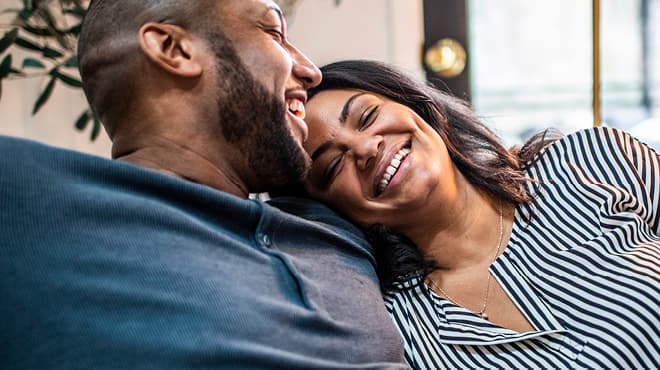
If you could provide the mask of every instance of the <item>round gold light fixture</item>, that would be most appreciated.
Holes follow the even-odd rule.
[[[432,46],[426,50],[424,59],[427,67],[440,76],[444,78],[451,78],[459,75],[465,70],[467,56],[465,48],[456,40],[449,38],[445,38],[440,40]]]

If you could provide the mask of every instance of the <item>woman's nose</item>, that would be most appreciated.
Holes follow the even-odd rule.
[[[358,169],[362,171],[369,169],[376,162],[379,153],[382,148],[383,142],[381,135],[375,135],[368,137],[357,137],[355,141],[354,150],[354,155]]]

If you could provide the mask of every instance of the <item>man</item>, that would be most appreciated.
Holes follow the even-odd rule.
[[[321,72],[286,39],[286,26],[278,6],[271,0],[93,0],[80,33],[79,59],[86,95],[113,141],[112,161],[10,138],[0,139],[0,254],[0,316],[0,368],[238,368],[402,368],[401,342],[384,309],[376,280],[372,249],[359,232],[320,204],[294,199],[279,200],[278,206],[292,213],[303,214],[314,223],[246,197],[304,176],[309,162],[301,146],[308,132],[304,119],[305,89],[318,84]]]

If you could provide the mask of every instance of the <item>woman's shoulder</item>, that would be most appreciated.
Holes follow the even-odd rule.
[[[627,150],[632,143],[645,145],[629,133],[621,129],[605,126],[599,126],[578,130],[565,136],[561,141],[567,141],[569,145],[577,145],[581,140],[583,144],[591,144],[592,147],[605,151],[616,151]]]
[[[383,293],[383,298],[388,309],[391,313],[402,307],[408,305],[411,301],[418,300],[422,297],[426,296],[427,289],[424,283],[424,278],[417,276],[393,283],[391,288]]]
[[[660,190],[660,157],[656,151],[623,130],[609,127],[594,127],[573,132],[546,147],[536,160],[526,167],[527,176],[532,179],[527,186],[534,195],[534,205],[559,212],[555,219],[570,219],[572,214],[560,214],[567,206],[578,214],[580,210],[599,210],[604,203],[613,204],[623,199],[634,199],[651,212],[641,215],[657,230],[658,224],[657,203]],[[588,224],[587,218],[581,216],[580,223]],[[591,217],[597,220],[602,214]]]
[[[573,161],[577,159],[582,160],[599,160],[629,155],[636,150],[641,148],[648,150],[657,155],[654,150],[643,143],[625,131],[620,129],[604,126],[583,129],[567,134],[544,147],[538,154],[529,164],[531,165],[540,161],[545,162],[557,163],[566,160]]]

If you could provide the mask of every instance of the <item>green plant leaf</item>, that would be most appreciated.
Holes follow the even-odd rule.
[[[12,75],[23,77],[25,77],[25,72],[22,71],[18,69],[14,68],[10,68],[9,70],[9,74]]]
[[[63,65],[64,67],[73,68],[78,68],[78,60],[76,56],[71,56],[70,58],[66,60],[66,61]]]
[[[101,131],[102,127],[99,119],[94,115],[93,122],[93,127],[90,135],[90,139],[91,141],[95,141],[98,137]]]
[[[53,35],[53,33],[51,29],[43,27],[35,27],[28,25],[22,25],[21,28],[27,32],[33,35],[38,36],[43,36],[48,37]]]
[[[12,68],[11,66],[12,64],[12,55],[10,54],[4,58],[0,64],[0,79],[2,79],[8,76]]]
[[[65,31],[65,33],[77,36],[79,35],[82,27],[82,24],[79,24],[72,27]]]
[[[67,14],[75,16],[79,18],[83,18],[86,13],[86,11],[84,8],[80,7],[75,7],[77,8],[70,9],[66,9],[63,11],[65,15],[66,14]]]
[[[40,7],[39,11],[39,15],[42,20],[46,23],[47,27],[51,28],[53,30],[57,30],[56,26],[57,22],[56,22],[52,12],[50,7]],[[61,4],[59,8],[60,10],[61,8]]]
[[[15,44],[20,47],[30,50],[35,51],[42,52],[42,47],[34,43],[19,36],[15,38]]]
[[[35,9],[29,9],[26,5],[18,14],[19,19],[26,21],[32,17],[34,13]]]
[[[42,69],[46,66],[39,60],[33,58],[29,58],[29,57],[24,59],[22,64],[22,68],[38,68]]]
[[[2,53],[10,47],[14,42],[18,34],[18,30],[19,29],[15,28],[5,34],[1,40],[0,38],[0,53]]]
[[[56,69],[55,69],[50,72],[50,75],[54,76],[67,85],[68,85],[75,88],[82,88],[82,82],[78,79],[74,77],[64,74],[60,72]]]
[[[65,50],[69,50],[71,46],[61,30],[57,29],[57,23],[50,7],[41,6],[38,12],[40,19],[46,23],[46,27],[48,31],[50,38],[55,40],[61,48]],[[60,10],[62,6],[60,2]],[[45,53],[44,56],[49,57]]]
[[[34,106],[32,113],[32,115],[34,115],[40,110],[50,97],[51,95],[56,82],[57,78],[53,76],[48,83],[39,97]]]
[[[61,52],[55,49],[45,46],[42,50],[42,55],[46,58],[52,59],[56,59],[61,57],[65,55],[61,53]]]
[[[90,111],[89,110],[85,110],[79,117],[76,121],[75,124],[75,128],[80,131],[84,130],[92,119],[92,115]]]

